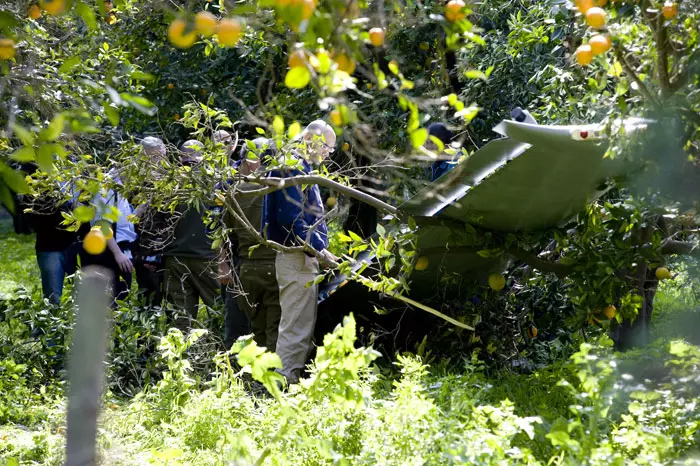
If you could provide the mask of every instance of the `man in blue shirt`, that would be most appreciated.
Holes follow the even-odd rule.
[[[319,275],[319,262],[313,250],[321,256],[324,265],[334,264],[338,259],[327,250],[328,240],[324,209],[318,185],[297,185],[278,190],[266,196],[263,203],[262,230],[269,240],[291,247],[305,247],[306,251],[277,252],[275,266],[278,285],[281,314],[276,350],[283,363],[282,373],[290,384],[297,383],[312,349],[312,340],[316,318],[318,291],[317,285],[306,286]],[[334,150],[336,136],[331,126],[321,120],[316,120],[308,125],[294,143],[293,155],[299,162],[286,169],[273,170],[269,175],[273,178],[289,178],[309,174],[312,170],[312,164],[320,164]]]

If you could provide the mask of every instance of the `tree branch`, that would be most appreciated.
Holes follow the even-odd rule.
[[[615,48],[615,55],[625,71],[637,85],[639,92],[654,105],[658,107],[659,105],[656,99],[636,73],[625,57],[626,50],[621,46]]]
[[[700,254],[700,249],[697,243],[687,241],[667,240],[662,245],[660,249],[660,253],[664,255],[680,254],[691,255],[696,255]]]
[[[287,178],[270,177],[262,178],[252,176],[242,177],[243,181],[251,182],[269,187],[262,190],[257,190],[250,192],[243,192],[236,194],[243,197],[253,195],[262,195],[267,194],[290,187],[308,184],[314,184],[328,188],[359,200],[380,210],[395,215],[398,213],[398,209],[370,195],[353,188],[341,184],[337,182],[318,175],[303,175]]]
[[[559,277],[564,277],[572,272],[576,264],[564,264],[553,262],[538,258],[535,254],[515,248],[511,248],[506,250],[508,254],[524,262],[534,268],[546,273],[553,273]]]

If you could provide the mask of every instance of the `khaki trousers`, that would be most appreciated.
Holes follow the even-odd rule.
[[[200,297],[206,306],[213,307],[220,294],[217,276],[208,259],[202,259],[185,257],[167,256],[165,264],[166,301],[178,309],[186,312],[188,316],[180,316],[175,320],[174,325],[184,332],[191,327],[191,321],[197,318]]]
[[[319,272],[319,265],[316,258],[310,257],[302,252],[278,252],[276,259],[276,274],[279,287],[279,296],[281,311],[281,317],[276,348],[276,352],[282,360],[283,367],[280,373],[287,378],[288,383],[297,383],[312,349],[312,341],[316,319],[318,290],[317,285],[305,286],[316,278]]]

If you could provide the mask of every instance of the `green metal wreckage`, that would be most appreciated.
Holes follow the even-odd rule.
[[[503,121],[493,129],[502,137],[491,141],[398,207],[399,218],[413,217],[417,226],[417,255],[428,258],[429,268],[411,273],[409,297],[417,300],[428,299],[435,294],[436,285],[444,274],[455,274],[463,279],[484,280],[491,273],[503,271],[511,256],[483,257],[477,253],[474,235],[469,233],[468,225],[499,232],[528,232],[554,227],[565,223],[612,187],[611,179],[628,174],[635,169],[630,161],[603,157],[610,145],[603,126],[598,124],[557,126],[540,125],[525,111],[516,108],[511,114],[513,119]],[[358,302],[358,287],[344,275],[336,275],[321,285],[319,299],[321,310],[331,308],[348,299]],[[641,119],[624,120],[624,130],[628,134],[645,129],[649,121]],[[374,263],[373,253],[367,251],[358,256],[352,271],[357,271],[363,262]],[[352,293],[342,292],[345,287],[353,289]]]

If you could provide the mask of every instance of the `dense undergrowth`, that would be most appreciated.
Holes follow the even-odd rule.
[[[562,352],[553,341],[535,341],[533,353],[572,354],[527,372],[492,368],[474,355],[444,359],[430,356],[398,355],[390,362],[370,348],[355,348],[355,322],[351,316],[331,335],[327,336],[307,380],[287,392],[279,392],[274,371],[279,359],[248,341],[239,342],[231,355],[217,354],[218,336],[201,330],[187,335],[169,331],[163,313],[144,309],[131,301],[115,311],[112,347],[99,436],[101,464],[166,464],[170,465],[255,464],[295,465],[334,464],[401,465],[446,464],[663,464],[700,462],[698,443],[700,435],[700,349],[697,345],[697,300],[688,287],[670,285],[657,294],[656,341],[650,348],[616,355],[605,335]],[[49,308],[38,299],[37,282],[24,283],[30,289],[16,292],[0,302],[0,464],[62,464],[65,430],[62,371],[65,348],[70,344],[70,298],[59,307]],[[204,325],[215,329],[217,317],[213,314]],[[31,236],[19,241],[30,245]]]

